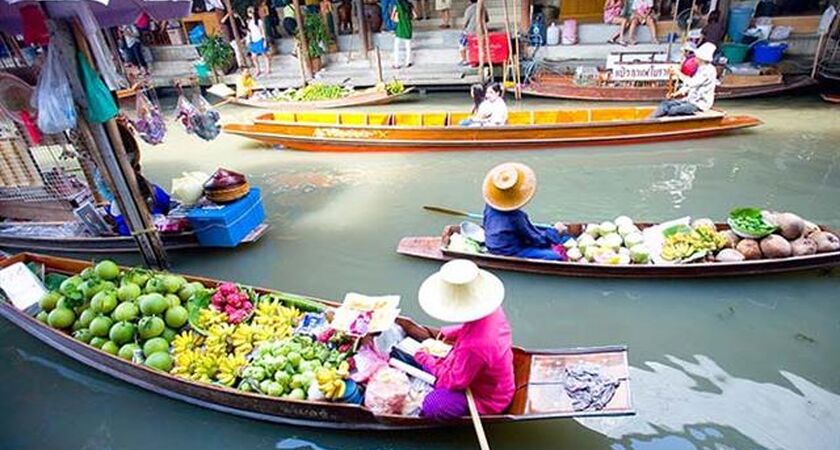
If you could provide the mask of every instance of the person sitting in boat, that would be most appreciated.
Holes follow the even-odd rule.
[[[489,272],[480,269],[470,260],[454,260],[444,264],[439,271],[426,279],[422,284],[418,293],[419,304],[426,313],[441,321],[462,324],[441,328],[441,335],[454,345],[444,358],[436,358],[422,348],[415,355],[415,359],[428,372],[436,377],[434,388],[424,399],[421,411],[423,416],[436,420],[452,420],[469,415],[467,392],[472,393],[479,414],[498,414],[504,412],[512,401],[515,390],[511,327],[501,306],[504,298],[504,286],[498,278]]]
[[[655,118],[669,116],[680,116],[691,115],[710,110],[714,103],[715,91],[717,84],[717,72],[712,62],[716,48],[715,44],[705,43],[696,50],[695,55],[698,65],[696,73],[692,76],[688,76],[676,70],[671,71],[673,75],[678,77],[682,84],[681,88],[668,96],[669,99],[661,103],[651,116]],[[676,97],[685,97],[680,99]]]
[[[550,228],[540,228],[531,223],[526,213],[521,210],[532,198],[536,190],[536,178],[532,168],[520,163],[504,163],[490,170],[483,181],[483,194],[486,204],[484,211],[483,224],[485,235],[485,245],[491,254],[525,258],[560,261],[567,260],[562,243],[569,239],[566,226],[559,222]]]
[[[256,81],[253,76],[252,76],[248,67],[243,67],[238,78],[236,82],[236,98],[248,98],[252,95],[253,91],[256,86]]]
[[[460,122],[460,126],[467,126],[480,125],[481,121],[478,115],[479,108],[485,97],[485,87],[481,84],[473,84],[470,88],[470,95],[473,101],[473,106],[469,118],[465,119]]]

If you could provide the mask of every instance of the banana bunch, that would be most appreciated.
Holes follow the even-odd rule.
[[[206,330],[213,326],[218,324],[227,323],[228,318],[226,314],[222,312],[217,311],[212,308],[203,308],[199,313],[198,321],[198,325],[201,329]]]
[[[301,314],[299,310],[295,308],[290,308],[282,305],[277,297],[272,301],[258,301],[254,317],[251,322],[255,329],[253,341],[255,345],[268,341],[282,339],[292,334],[293,326],[297,321]]]
[[[316,379],[319,389],[328,400],[336,400],[344,396],[346,389],[346,385],[344,380],[349,374],[349,364],[344,360],[337,368],[320,368],[316,373]]]
[[[666,237],[661,253],[662,258],[669,261],[674,261],[686,259],[694,255],[699,252],[714,252],[724,247],[727,242],[725,237],[720,233],[709,227],[699,227],[688,232],[678,232]]]
[[[390,95],[394,95],[399,94],[405,91],[405,85],[400,81],[396,79],[390,82],[385,86],[386,92]]]
[[[221,383],[228,387],[233,386],[239,376],[242,369],[247,365],[247,361],[244,356],[238,355],[229,355],[218,360],[218,372],[216,375],[216,379]]]

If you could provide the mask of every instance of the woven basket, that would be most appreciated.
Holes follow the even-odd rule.
[[[205,190],[205,194],[208,199],[216,203],[230,203],[246,196],[250,190],[249,182],[248,184],[247,180],[244,184],[229,188],[214,190]]]

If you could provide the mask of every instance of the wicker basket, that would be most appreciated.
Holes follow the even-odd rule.
[[[205,190],[205,194],[208,199],[216,203],[230,203],[246,196],[250,190],[249,182],[246,181],[245,183],[234,187],[215,190]]]

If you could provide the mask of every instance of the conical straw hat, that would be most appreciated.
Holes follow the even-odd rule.
[[[536,177],[533,170],[525,164],[509,162],[497,166],[490,170],[483,181],[483,195],[486,202],[492,207],[500,211],[512,211],[520,208],[529,202],[536,192]]]
[[[441,267],[440,271],[427,278],[422,284],[419,290],[418,297],[421,308],[429,315],[442,321],[459,323],[475,321],[491,314],[502,304],[504,297],[504,286],[500,279],[489,272],[480,269],[471,260],[457,259],[446,263]]]

